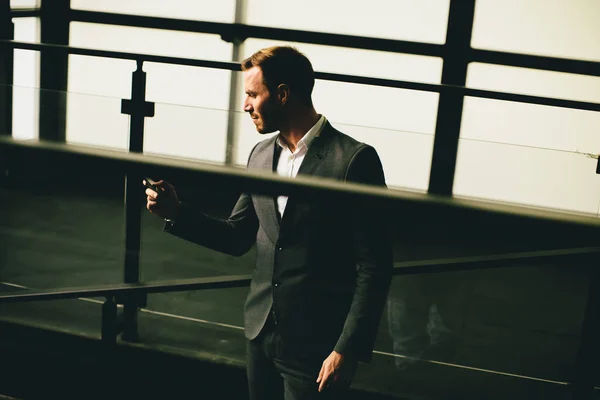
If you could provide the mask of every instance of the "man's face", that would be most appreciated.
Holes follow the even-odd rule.
[[[263,134],[275,132],[279,129],[280,106],[277,102],[276,97],[272,96],[264,82],[262,70],[258,67],[254,67],[244,72],[244,87],[246,95],[244,102],[243,110],[249,113],[255,125],[257,132]]]

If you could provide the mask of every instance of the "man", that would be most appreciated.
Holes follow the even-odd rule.
[[[245,333],[247,340],[247,372],[251,400],[341,398],[352,378],[358,361],[369,362],[391,275],[392,258],[390,241],[382,209],[366,209],[354,201],[296,195],[275,197],[242,193],[229,218],[222,220],[202,213],[179,201],[174,188],[166,182],[158,181],[158,193],[146,189],[148,210],[165,219],[168,232],[212,249],[235,255],[243,255],[256,243],[257,259],[244,311]],[[311,98],[315,74],[309,59],[292,47],[271,47],[259,51],[242,62],[245,90],[244,111],[248,112],[258,132],[264,134],[279,131],[277,135],[258,143],[249,156],[248,169],[271,170],[288,177],[294,177],[298,174],[380,185],[386,185],[379,156],[372,147],[358,142],[336,130],[314,109]]]

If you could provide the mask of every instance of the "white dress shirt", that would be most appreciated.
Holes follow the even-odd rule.
[[[282,149],[279,158],[276,171],[279,175],[287,177],[295,178],[309,148],[311,143],[315,137],[319,136],[326,122],[326,119],[322,114],[315,124],[300,140],[297,144],[295,151],[291,152],[286,143],[278,137],[276,142]],[[278,210],[282,218],[286,207],[288,196],[278,196],[277,199]]]

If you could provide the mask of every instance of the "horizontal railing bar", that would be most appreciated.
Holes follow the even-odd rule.
[[[42,153],[55,154],[59,158],[71,155],[81,157],[90,161],[97,161],[106,166],[127,173],[135,172],[144,175],[165,168],[177,169],[182,172],[192,172],[199,177],[220,179],[227,185],[255,193],[261,193],[273,195],[282,194],[290,195],[310,192],[314,194],[332,194],[368,197],[374,200],[391,201],[406,205],[414,204],[451,210],[471,210],[490,214],[519,216],[529,219],[553,221],[583,227],[600,228],[600,219],[592,216],[524,206],[434,195],[403,190],[391,190],[375,186],[352,183],[323,178],[299,176],[295,178],[288,178],[265,171],[247,170],[239,167],[210,164],[204,162],[170,158],[165,156],[150,155],[48,141],[28,140],[16,140],[11,137],[0,135],[0,150],[7,149],[11,155],[20,150],[38,154],[22,154],[21,160],[38,158]]]
[[[442,259],[396,262],[394,264],[394,275],[401,275],[442,272],[451,272],[469,270],[478,270],[505,267],[512,267],[522,265],[521,262],[530,262],[541,261],[549,258],[556,259],[569,259],[577,257],[588,257],[600,254],[600,247],[586,247],[582,248],[574,248],[536,251],[490,255],[462,257],[457,257]]]
[[[21,9],[12,9],[9,13],[12,18],[37,17],[38,17],[42,14],[39,8],[23,8]]]
[[[72,10],[70,17],[71,21],[116,25],[211,34],[218,34],[228,40],[254,38],[309,43],[353,48],[440,57],[443,52],[443,45],[399,40],[310,31],[267,27],[230,23],[188,20],[112,13]]]
[[[556,107],[582,110],[593,111],[600,111],[600,103],[596,103],[546,97],[511,93],[469,88],[463,88],[464,95],[474,97],[516,102],[530,104],[542,105]]]
[[[316,72],[316,78],[325,80],[388,87],[432,92],[451,91],[456,91],[461,92],[466,96],[485,98],[524,103],[593,111],[600,111],[600,103],[587,102],[520,94],[462,87],[462,86],[445,85],[393,80],[389,79],[368,77],[330,73]]]
[[[594,61],[579,60],[526,54],[512,53],[497,51],[478,49],[471,49],[472,62],[477,62],[500,65],[552,71],[595,76],[600,76],[600,62]]]
[[[245,287],[250,285],[250,275],[236,275],[166,281],[143,282],[130,284],[106,285],[97,287],[75,288],[68,288],[4,295],[0,295],[0,303],[8,303],[79,298],[80,297],[103,297],[130,294],[161,293],[224,288]],[[400,262],[394,263],[394,275],[441,272],[453,272],[463,270],[480,270],[498,267],[509,267],[519,265],[525,261],[531,262],[551,258],[573,258],[579,256],[591,256],[600,253],[600,247],[590,247],[588,248],[577,248],[492,255]]]
[[[250,285],[250,275],[235,275],[233,276],[223,276],[167,281],[144,282],[124,284],[106,285],[97,287],[77,288],[68,288],[43,291],[32,291],[25,293],[5,295],[0,295],[0,303],[10,303],[49,300],[72,299],[83,297],[102,297],[123,295],[130,294],[132,295],[148,293],[161,293],[208,289],[246,287]]]
[[[467,96],[496,99],[500,100],[584,110],[600,111],[600,103],[595,103],[510,93],[470,88],[459,86],[425,83],[378,78],[323,72],[316,72],[316,78],[325,80],[385,87],[389,87],[431,92],[452,91],[458,91]],[[239,63],[203,60],[135,53],[90,49],[58,45],[8,41],[0,41],[0,45],[5,44],[15,48],[39,51],[46,49],[53,49],[65,51],[70,54],[151,62],[163,63],[239,71],[240,67]]]
[[[12,48],[40,51],[45,50],[43,49],[62,51],[72,54],[97,57],[132,60],[133,61],[142,61],[192,66],[239,71],[241,68],[239,63],[193,59],[145,54],[92,49],[60,45],[22,42],[14,41],[0,40],[0,46],[5,44]]]
[[[600,111],[600,103],[595,103],[510,93],[448,85],[404,81],[381,78],[375,78],[353,75],[338,74],[326,72],[316,72],[316,78],[332,81],[415,90],[432,92],[451,91],[461,92],[466,96],[478,97],[517,102],[592,111]],[[69,53],[88,56],[152,62],[210,68],[223,69],[234,71],[240,71],[239,63],[221,61],[201,60],[177,57],[160,56],[149,54],[131,53],[115,51],[90,49],[75,47],[45,44],[9,41],[0,40],[0,45],[6,44],[14,48],[40,51],[44,49],[53,49],[65,51]]]

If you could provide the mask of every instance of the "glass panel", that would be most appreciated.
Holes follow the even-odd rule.
[[[440,83],[443,63],[442,58],[367,50],[292,42],[287,42],[259,39],[248,39],[244,42],[242,58],[248,57],[262,48],[278,45],[289,45],[295,47],[309,58],[315,71],[400,80],[429,83]]]
[[[221,40],[219,35],[171,31],[155,29],[108,25],[90,23],[72,22],[70,26],[70,46],[98,49],[179,57],[196,58],[225,61],[231,61],[232,45]]]
[[[229,109],[229,95],[231,76],[231,71],[207,68],[194,67],[155,63],[145,63],[143,68],[147,73],[147,88],[146,99],[150,101],[222,110]],[[204,123],[202,127],[211,127],[209,123]]]
[[[352,125],[328,119],[335,128],[355,139],[373,146],[377,151],[382,162],[388,187],[393,188],[426,191],[429,179],[434,137],[433,133],[424,133],[357,125]],[[256,143],[265,139],[265,135],[257,133],[247,114],[237,112],[235,116],[238,135],[235,142],[234,153],[235,164],[242,166],[246,165],[250,152]]]
[[[597,160],[578,153],[477,141],[468,139],[460,139],[454,190],[455,196],[465,196],[569,211],[594,215],[598,215],[598,206],[600,199],[599,178],[596,174]]]
[[[159,1],[137,0],[129,0],[124,2],[119,0],[104,0],[100,2],[93,0],[72,0],[71,8],[93,11],[139,15],[195,20],[219,22],[229,23],[234,22],[235,6],[235,0],[221,0],[217,2],[210,0],[172,0],[168,2]]]
[[[38,125],[39,119],[39,79],[40,57],[38,51],[15,49],[13,62],[14,68],[13,81],[14,85],[13,90],[13,137],[20,139],[33,139],[38,137],[39,133],[39,129]],[[39,18],[14,18],[15,34],[15,40],[18,41],[38,43],[40,38],[39,25]]]
[[[445,399],[450,392],[454,398],[479,398],[484,391],[488,399],[565,399],[569,398],[569,389],[563,382],[572,382],[574,366],[587,294],[588,275],[585,268],[575,268],[568,264],[547,261],[532,265],[525,262],[517,268],[403,276],[394,278],[380,330],[374,359],[369,372],[358,373],[356,386],[363,384],[384,387],[386,392],[408,397],[417,396],[435,399]],[[462,247],[468,247],[468,242],[463,242]]]
[[[465,97],[461,130],[461,137],[465,139],[481,140],[564,151],[584,153],[596,153],[600,148],[600,138],[597,133],[600,128],[600,112],[570,109],[488,99]]]
[[[317,81],[314,91],[313,98],[317,110],[327,116],[329,120],[347,124],[428,134],[434,134],[438,99],[439,95],[435,93],[391,88],[326,81]]]
[[[596,40],[600,35],[600,3],[595,0],[548,1],[544,0],[507,0],[500,2],[493,0],[477,0],[476,5],[472,41],[472,46],[477,48],[558,57],[600,61],[600,47]]]
[[[600,113],[529,105],[491,100],[466,98],[461,138],[459,145],[454,191],[455,196],[466,196],[597,215],[600,198],[600,188],[596,171],[597,160],[593,154],[597,153],[600,143],[596,134],[600,123]],[[488,121],[496,121],[493,125]]]
[[[16,164],[6,164],[0,179],[0,207],[3,211],[0,223],[0,293],[14,293],[32,290],[57,289],[119,283],[123,281],[124,245],[123,214],[123,195],[124,179],[123,175],[102,169],[91,169],[76,165],[44,161],[44,156],[39,159],[12,159]],[[100,332],[100,308],[96,299],[46,301],[28,303],[4,304],[0,305],[0,318],[47,328],[98,337]],[[15,96],[25,97],[20,92],[27,91],[27,96],[39,99],[41,95],[31,93],[37,89],[15,87]],[[60,92],[52,92],[55,98],[64,98],[67,94]],[[101,190],[96,182],[102,182]]]
[[[478,63],[471,63],[468,68],[467,87],[531,95],[600,103],[600,77],[589,76],[548,71],[542,71],[533,69],[502,66]]]
[[[79,142],[127,149],[127,135],[122,134],[127,124],[128,116],[120,113],[120,99],[131,99],[131,74],[137,68],[134,61],[81,56],[70,56],[69,81],[69,92],[85,93],[84,97],[91,94],[110,97],[110,101],[88,103],[75,101],[78,95],[73,94],[69,103],[69,122],[78,126],[69,137]],[[226,139],[226,130],[221,119],[210,119],[214,126],[200,118],[200,112],[190,108],[170,106],[165,103],[221,109],[227,109],[229,105],[230,71],[150,63],[145,63],[143,68],[147,75],[147,100],[166,104],[157,106],[155,118],[147,119],[147,151],[174,155],[178,150],[168,150],[169,146],[162,148],[153,147],[156,142],[156,134],[164,136],[165,132],[173,132],[176,124],[179,128],[175,131],[184,135],[195,130],[192,125],[181,125],[173,118],[178,111],[184,119],[190,117],[190,111],[198,118],[192,119],[200,128],[209,127],[219,132],[223,129],[222,139]],[[170,32],[136,29],[123,31],[123,27],[110,27],[92,24],[72,24],[71,35],[72,45],[96,47],[106,49],[157,53],[190,57],[189,48],[201,48],[208,58],[230,58],[231,45],[213,41],[216,36],[189,34],[171,36]],[[88,139],[86,129],[80,129],[79,125],[86,124],[89,117],[96,118],[102,115],[102,121],[95,125],[95,140]],[[202,157],[208,160],[220,161],[225,151],[208,148]],[[187,147],[179,156],[189,157],[194,148]],[[148,42],[154,39],[155,43],[148,47]],[[123,45],[123,36],[129,37]],[[220,113],[207,113],[212,117]],[[74,135],[80,135],[76,140]]]
[[[145,124],[144,153],[166,155],[177,157],[197,159],[219,163],[225,162],[228,121],[228,111],[195,107],[159,103],[155,104],[155,117],[147,118]]]
[[[41,160],[31,160],[27,163],[22,160],[14,160],[19,163],[0,179],[0,202],[4,211],[0,227],[0,241],[2,248],[0,260],[0,281],[13,285],[39,289],[66,287],[118,282],[122,280],[123,254],[123,176],[105,171],[83,171],[78,167],[52,164],[44,165]],[[104,190],[98,190],[95,180],[103,181]]]
[[[366,2],[330,1],[306,0],[302,2],[284,2],[273,0],[249,0],[247,11],[247,24],[253,25],[364,36],[434,43],[445,43],[449,4],[449,0],[430,0],[415,2],[408,0],[378,0]]]
[[[135,61],[94,57],[75,55],[69,55],[68,88],[70,92],[127,99],[131,99],[132,72],[136,70],[136,65]]]
[[[121,98],[107,97],[78,93],[68,92],[66,96],[67,111],[66,132],[66,142],[72,143],[106,147],[125,150],[129,148],[129,116],[121,113]]]

